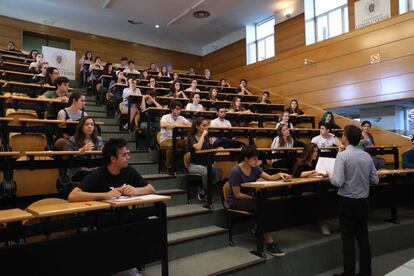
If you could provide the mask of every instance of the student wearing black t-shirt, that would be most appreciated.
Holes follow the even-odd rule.
[[[72,202],[80,201],[99,200],[110,199],[114,197],[127,196],[136,196],[154,193],[154,189],[152,185],[147,182],[136,170],[128,165],[129,156],[129,152],[126,147],[127,143],[124,139],[110,139],[105,145],[102,151],[102,153],[105,164],[106,165],[90,173],[83,179],[78,187],[74,188],[67,199]]]
[[[199,174],[202,176],[203,188],[206,189],[207,185],[207,163],[206,156],[201,154],[197,154],[196,151],[201,150],[209,150],[212,146],[209,140],[208,133],[207,129],[209,124],[204,118],[200,117],[192,121],[192,126],[188,138],[188,148],[191,155],[190,158],[190,163],[188,169],[189,172]],[[217,169],[213,164],[212,169],[212,177],[213,181],[218,181],[217,176]],[[199,192],[198,197],[200,200],[204,199],[204,190]]]
[[[305,146],[302,155],[298,159],[294,167],[293,172],[293,176],[296,178],[302,178],[315,177],[319,176],[328,177],[328,174],[324,174],[316,172],[315,168],[319,153],[319,149],[317,145],[313,143],[310,143]],[[326,221],[319,221],[320,230],[323,235],[328,236],[331,234],[330,229]]]

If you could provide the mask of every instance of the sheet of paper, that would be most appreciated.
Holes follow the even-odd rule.
[[[113,198],[109,200],[113,202],[118,202],[129,201],[142,199],[140,200],[149,199],[153,199],[162,197],[162,196],[154,194],[148,194],[150,195],[134,196],[122,196],[118,198]]]
[[[319,173],[325,174],[326,173],[333,174],[333,171],[335,162],[335,158],[333,158],[319,157],[315,170]]]

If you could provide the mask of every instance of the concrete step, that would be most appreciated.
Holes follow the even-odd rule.
[[[157,151],[137,150],[133,149],[135,150],[130,150],[130,158],[129,162],[136,162],[147,161],[158,162],[158,153]],[[131,142],[133,145],[135,148],[135,142]],[[158,164],[155,165],[158,167]]]
[[[248,249],[238,246],[233,247],[226,247],[192,255],[187,257],[180,258],[169,262],[169,274],[173,276],[187,276],[226,275],[235,272],[257,265],[264,263],[267,260],[258,257],[250,253]],[[152,266],[148,266],[144,272],[146,276],[152,276],[161,275],[161,266],[158,264]]]
[[[167,206],[174,206],[186,204],[187,200],[187,194],[185,190],[179,189],[163,189],[161,190],[156,190],[156,194],[171,196],[171,200],[167,201]]]
[[[213,225],[202,227],[185,230],[168,234],[168,243],[169,247],[168,252],[169,256],[169,260],[174,260],[180,258],[207,251],[228,246],[228,242],[227,229]]]
[[[203,208],[201,203],[192,203],[194,204],[189,204],[172,206],[167,208],[168,228],[168,232],[170,233],[201,227],[212,225],[216,225],[224,227],[226,226],[226,215],[223,209],[215,210],[214,211],[209,209]]]
[[[90,104],[86,104],[85,106],[85,110],[89,115],[89,112],[95,112],[93,111],[102,112],[106,112],[105,107],[103,106],[98,106]]]
[[[157,189],[179,189],[186,190],[185,180],[185,176],[183,175],[172,176],[167,174],[159,174],[158,172],[154,174],[145,174],[144,177]],[[158,171],[158,166],[157,169]]]
[[[107,116],[105,111],[87,111],[89,117],[90,116],[91,116],[95,118],[106,118]]]
[[[106,117],[98,116],[100,117],[96,117],[96,121],[103,122],[105,126],[105,124],[118,124],[118,119],[114,118],[109,118],[105,116]]]
[[[102,137],[105,141],[110,139],[111,138],[122,138],[128,141],[134,141],[135,143],[135,133],[131,132],[112,132],[102,131],[101,135]]]
[[[102,132],[119,132],[119,125],[117,124],[103,124],[105,125],[101,125],[101,128]]]
[[[138,162],[129,162],[129,166],[130,165],[140,173],[141,175],[146,174],[157,174],[158,172],[158,163],[153,161],[140,161]]]

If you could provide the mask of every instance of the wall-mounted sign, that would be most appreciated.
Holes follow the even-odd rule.
[[[390,0],[361,0],[354,3],[355,13],[355,30],[387,19],[391,18]]]

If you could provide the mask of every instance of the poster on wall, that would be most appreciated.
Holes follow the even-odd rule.
[[[355,30],[387,19],[391,18],[390,0],[361,0],[354,3],[355,13]]]
[[[42,51],[45,61],[49,63],[49,67],[55,67],[59,70],[60,76],[64,76],[71,80],[75,80],[75,73],[76,67],[75,69],[76,59],[76,52],[64,49],[55,48],[46,46],[42,46]]]

